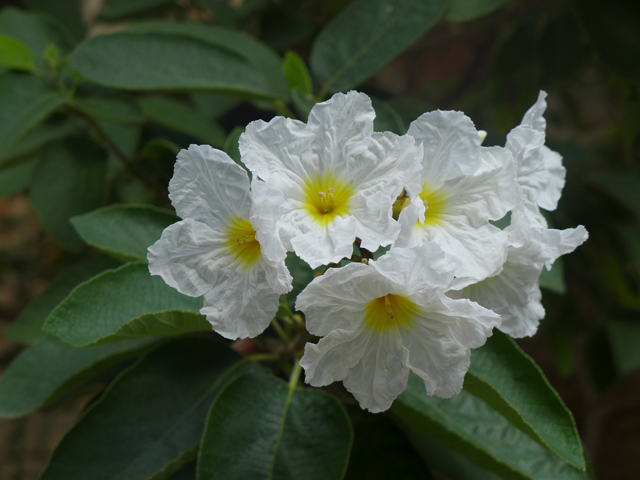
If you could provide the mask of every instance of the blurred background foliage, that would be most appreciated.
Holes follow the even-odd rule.
[[[4,333],[0,351],[0,368],[5,368],[26,344],[39,339],[43,319],[75,285],[114,265],[91,250],[91,225],[70,218],[110,204],[147,204],[168,208],[167,187],[177,152],[192,143],[208,143],[239,159],[237,140],[247,122],[285,114],[305,120],[311,106],[334,92],[356,88],[372,96],[377,115],[375,128],[403,134],[411,120],[430,109],[461,109],[489,134],[484,145],[501,144],[543,88],[549,93],[547,144],[563,155],[568,179],[559,207],[547,217],[557,229],[585,225],[591,236],[587,243],[542,276],[543,302],[548,313],[537,336],[517,343],[535,359],[574,414],[598,479],[637,479],[640,454],[640,116],[640,3],[636,0],[453,0],[407,1],[355,0],[16,0],[3,3],[0,14],[0,325]],[[34,479],[56,441],[78,412],[115,373],[108,370],[96,381],[83,387],[61,411],[1,423],[0,478]],[[382,424],[371,435],[377,448],[405,455],[409,442],[392,423]],[[351,465],[367,465],[357,434]],[[356,411],[351,418],[365,436],[371,420]],[[424,467],[411,455],[403,465],[418,476]],[[157,213],[159,231],[174,220]],[[437,448],[435,443],[429,453],[437,469]]]

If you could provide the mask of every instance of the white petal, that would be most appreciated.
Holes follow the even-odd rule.
[[[239,216],[248,219],[251,202],[249,192],[249,180],[246,171],[238,165],[225,153],[206,145],[191,145],[188,150],[181,150],[178,155],[173,176],[169,185],[169,196],[177,214],[182,218],[192,218],[208,225],[213,229],[226,228],[227,221],[230,216]]]
[[[409,369],[407,365],[409,353],[406,347],[401,344],[400,336],[395,332],[389,332],[385,334],[372,336],[370,341],[360,362],[351,369],[343,382],[346,389],[352,393],[362,408],[375,413],[387,410],[398,396],[405,390],[408,380]]]
[[[329,100],[315,105],[311,110],[308,120],[308,128],[315,134],[314,149],[319,158],[319,162],[326,170],[337,170],[343,168],[342,164],[349,161],[353,157],[361,155],[366,152],[373,132],[373,121],[375,117],[375,112],[368,96],[362,93],[351,91],[346,94],[338,93],[332,96]]]
[[[339,262],[343,258],[347,258],[351,256],[353,251],[353,243],[356,235],[357,221],[353,216],[347,217],[336,217],[331,224],[323,228],[319,228],[291,239],[291,244],[295,253],[313,269],[319,267],[320,265]]]
[[[537,100],[534,104],[525,114],[520,125],[534,129],[544,134],[546,129],[546,121],[543,115],[547,106],[546,99],[547,93],[541,90]]]
[[[278,308],[279,302],[279,294],[274,292],[267,281],[264,265],[257,265],[250,269],[245,269],[237,261],[218,271],[218,282],[211,290],[204,295],[204,305],[200,312],[205,315],[215,331],[226,338],[233,339],[255,337],[261,333],[268,327]]]
[[[307,330],[314,335],[323,336],[330,334],[333,330],[342,330],[348,332],[354,332],[362,325],[366,304],[373,299],[387,295],[391,290],[390,282],[375,269],[371,266],[357,263],[351,263],[341,268],[330,269],[323,275],[314,279],[299,295],[296,302],[296,309],[305,313]]]
[[[355,236],[361,239],[361,246],[366,249],[373,252],[377,250],[380,246],[390,245],[397,237],[400,231],[400,226],[392,217],[393,202],[390,196],[379,191],[374,194],[367,196],[361,193],[356,194],[352,199],[351,204],[351,212],[356,222],[356,227]]]
[[[225,244],[226,238],[214,231],[204,224],[192,219],[186,219],[169,226],[163,232],[161,238],[148,248],[149,271],[153,275],[160,275],[166,283],[186,295],[197,297],[209,291],[217,281],[219,268],[229,264],[234,258],[228,254]]]
[[[461,112],[436,110],[438,111],[425,113],[411,123],[408,133],[424,146],[423,164],[424,168],[423,178],[434,184],[437,180],[445,180],[461,174],[472,174],[478,169],[481,160],[480,145],[480,138],[472,121]]]

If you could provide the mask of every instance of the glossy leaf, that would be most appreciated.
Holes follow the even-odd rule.
[[[65,436],[55,450],[40,480],[77,480],[89,478],[93,480],[143,480],[168,477],[194,458],[202,434],[204,422],[210,405],[224,385],[236,376],[260,367],[250,362],[239,362],[242,357],[222,344],[202,339],[188,339],[161,346],[117,378],[100,400],[93,404]]]
[[[558,395],[553,389],[538,366],[505,334],[496,330],[483,347],[472,350],[471,365],[466,377],[464,385],[465,390],[483,400],[538,443],[579,469],[587,468],[580,438],[572,416]]]
[[[445,11],[448,3],[446,0],[435,0],[427,2],[417,2],[413,0],[354,0],[340,14],[323,29],[314,42],[311,53],[311,65],[313,73],[324,85],[322,91],[340,91],[355,87],[381,69],[432,27]]]
[[[577,469],[557,457],[514,426],[504,417],[481,400],[464,390],[460,393],[448,399],[442,399],[426,396],[424,382],[416,375],[411,372],[408,387],[392,405],[392,411],[407,424],[437,441],[444,446],[464,455],[476,465],[510,480],[584,480],[588,478],[585,472]]]
[[[263,77],[267,85],[269,95],[277,96],[283,99],[288,99],[288,92],[286,83],[282,75],[282,62],[278,54],[265,44],[253,37],[242,32],[225,28],[207,26],[191,23],[182,23],[165,21],[138,23],[128,28],[127,32],[152,33],[185,36],[225,50],[246,61],[254,70],[253,74],[257,77]]]
[[[71,218],[71,222],[82,239],[89,244],[120,260],[127,261],[146,261],[147,248],[159,239],[164,229],[180,219],[170,211],[147,205],[111,205],[92,212]]]
[[[5,152],[22,136],[29,130],[35,126],[64,103],[68,98],[70,94],[59,92],[51,88],[46,81],[39,77],[24,73],[8,72],[0,76],[0,120],[0,154]]]
[[[44,231],[53,237],[69,250],[76,251],[82,249],[84,245],[73,229],[69,221],[69,217],[97,208],[103,203],[106,196],[106,185],[105,180],[107,155],[105,151],[84,137],[54,144],[46,151],[35,169],[31,183],[31,199],[39,215]]]
[[[230,133],[227,137],[224,144],[224,151],[238,164],[244,168],[248,170],[246,166],[242,163],[239,148],[239,139],[244,131],[244,127],[235,127]],[[247,173],[251,176],[251,171]]]
[[[451,0],[450,7],[446,15],[446,20],[453,22],[460,22],[473,20],[485,16],[509,2],[509,0]]]
[[[312,93],[313,86],[309,72],[304,62],[300,56],[293,51],[288,51],[283,64],[283,73],[290,90],[296,89],[303,94],[308,94]]]
[[[4,35],[0,35],[0,66],[16,69],[25,70],[34,70],[34,65],[33,56],[27,45],[21,41],[10,36]]]
[[[67,30],[54,18],[36,13],[25,12],[12,8],[5,8],[0,14],[0,34],[8,35],[21,41],[27,45],[33,56],[35,66],[41,69],[45,69],[44,55],[47,48],[52,45],[56,48],[60,55],[64,56],[72,49],[73,39]]]
[[[197,480],[225,480],[292,479],[319,480],[343,478],[346,469],[353,436],[351,424],[345,410],[336,398],[318,390],[297,388],[269,375],[261,374],[242,376],[229,385],[212,404],[207,420],[198,459]]]
[[[80,45],[70,58],[70,66],[95,83],[112,87],[137,90],[170,90],[191,91],[196,90],[232,93],[252,97],[268,98],[283,94],[282,87],[286,88],[280,73],[280,63],[273,53],[254,39],[237,32],[196,25],[165,22],[139,24],[122,32],[92,38]],[[275,65],[278,70],[279,81],[275,79],[271,71]]]
[[[178,335],[198,331],[211,331],[211,325],[198,312],[202,305],[202,300],[183,295],[168,285],[159,277],[149,275],[147,263],[131,263],[114,270],[107,271],[80,285],[54,310],[45,322],[44,329],[70,344],[76,346],[83,346],[111,342],[134,337],[164,335]]]
[[[156,344],[159,339],[149,338],[132,340],[120,343],[86,348],[78,348],[70,346],[52,337],[47,337],[23,352],[13,361],[0,380],[0,418],[13,418],[26,415],[60,397],[104,370],[126,359],[134,357]]]
[[[138,99],[146,117],[153,122],[173,130],[192,136],[198,140],[213,146],[220,147],[224,143],[225,137],[225,133],[219,125],[210,121],[203,115],[189,104],[172,98],[161,96],[145,96]]]
[[[5,338],[11,342],[32,343],[46,335],[42,328],[47,317],[56,306],[79,284],[86,281],[105,270],[117,267],[120,263],[108,257],[99,257],[87,259],[60,272],[40,295],[30,302],[6,331]]]

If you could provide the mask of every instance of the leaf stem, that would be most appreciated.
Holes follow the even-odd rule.
[[[291,339],[285,332],[279,324],[277,320],[277,319],[274,318],[271,323],[271,324],[278,335],[288,346],[291,342]]]
[[[252,361],[256,361],[258,362],[263,361],[267,362],[272,361],[276,361],[280,359],[280,356],[276,354],[263,353],[259,353],[257,354],[253,354],[248,356],[247,358]]]
[[[299,359],[296,357],[290,376],[289,381],[289,391],[292,391],[296,386],[298,382],[301,373],[302,367],[300,366]]]

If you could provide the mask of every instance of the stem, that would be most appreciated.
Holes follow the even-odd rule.
[[[297,359],[296,357],[293,367],[289,380],[289,389],[290,391],[295,388],[298,382],[302,368],[301,368],[298,357]]]
[[[257,354],[249,355],[247,358],[252,361],[259,361],[257,362],[263,361],[267,362],[272,361],[277,361],[280,357],[276,354],[261,353]]]
[[[274,318],[271,323],[271,324],[278,335],[287,345],[291,343],[291,339],[289,337],[284,331],[275,318]]]
[[[168,204],[170,204],[167,192],[164,188],[150,179],[141,171],[133,163],[112,138],[107,133],[96,120],[73,105],[67,105],[69,111],[84,120],[95,132],[102,141],[106,143],[108,147],[125,166],[128,172],[142,182],[146,186],[152,190]]]

